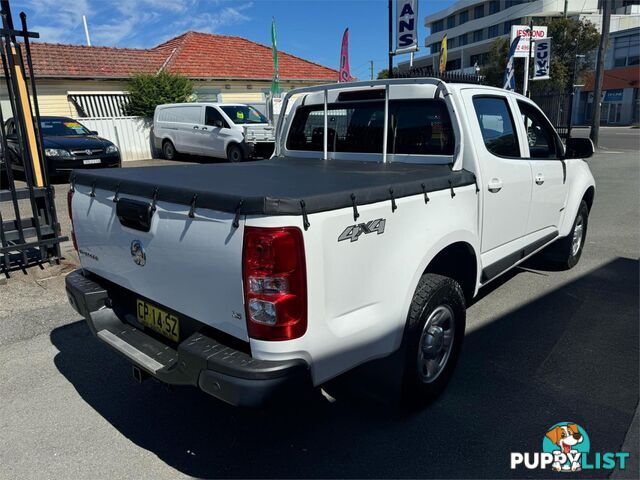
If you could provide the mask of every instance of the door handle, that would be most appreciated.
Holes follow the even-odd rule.
[[[496,193],[500,191],[502,187],[502,183],[500,179],[494,178],[489,182],[488,187],[489,192],[494,193]]]
[[[542,185],[544,182],[544,176],[540,173],[538,173],[535,177],[535,183],[538,185]]]

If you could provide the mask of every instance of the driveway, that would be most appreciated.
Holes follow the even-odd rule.
[[[327,385],[326,396],[319,393],[285,409],[245,410],[229,407],[189,387],[168,390],[156,382],[134,383],[127,362],[94,339],[76,313],[66,305],[62,284],[58,281],[46,282],[24,302],[15,301],[27,292],[17,277],[0,289],[0,325],[31,325],[19,335],[0,335],[0,399],[0,478],[86,478],[273,477],[550,478],[552,471],[509,470],[510,452],[540,451],[546,429],[559,421],[575,421],[589,432],[592,452],[629,450],[635,463],[614,475],[623,478],[638,478],[637,424],[630,426],[639,401],[639,263],[639,167],[638,152],[600,153],[590,161],[598,186],[581,264],[567,273],[538,270],[533,262],[483,291],[468,312],[468,329],[461,361],[447,391],[427,409],[411,415],[399,413],[383,399],[389,385],[378,361]],[[578,477],[602,478],[610,473],[583,471]]]

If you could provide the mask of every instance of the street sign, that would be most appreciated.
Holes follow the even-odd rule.
[[[512,25],[511,30],[511,35],[510,44],[518,35],[521,39],[514,55],[517,58],[526,58],[529,53],[530,29],[529,25]],[[532,40],[547,38],[547,26],[534,26],[533,31]]]

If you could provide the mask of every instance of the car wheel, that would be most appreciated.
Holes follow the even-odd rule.
[[[244,153],[239,145],[235,144],[228,147],[227,152],[227,157],[229,162],[236,163],[242,162],[244,159]]]
[[[583,200],[581,203],[575,218],[571,231],[568,236],[560,239],[549,247],[545,252],[545,258],[558,267],[565,270],[571,269],[579,262],[584,246],[587,231],[589,210],[586,202]]]
[[[459,357],[464,336],[466,314],[464,294],[459,284],[451,278],[429,273],[423,275],[415,291],[409,312],[403,340],[404,366],[402,381],[402,402],[409,407],[420,407],[432,401],[444,390],[452,375]]]
[[[173,144],[170,140],[165,140],[162,149],[163,157],[168,160],[173,160],[177,157],[177,152]]]

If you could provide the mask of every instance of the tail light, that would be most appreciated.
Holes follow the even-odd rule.
[[[248,333],[251,338],[263,340],[289,340],[301,337],[307,330],[307,296],[305,258],[302,232],[296,227],[276,228],[268,228],[246,227],[244,233],[243,258],[243,276]]]
[[[69,217],[71,221],[71,237],[73,246],[76,251],[78,250],[75,234],[73,227],[72,204],[73,196],[74,192],[71,188],[67,194],[67,201],[68,211]]]

